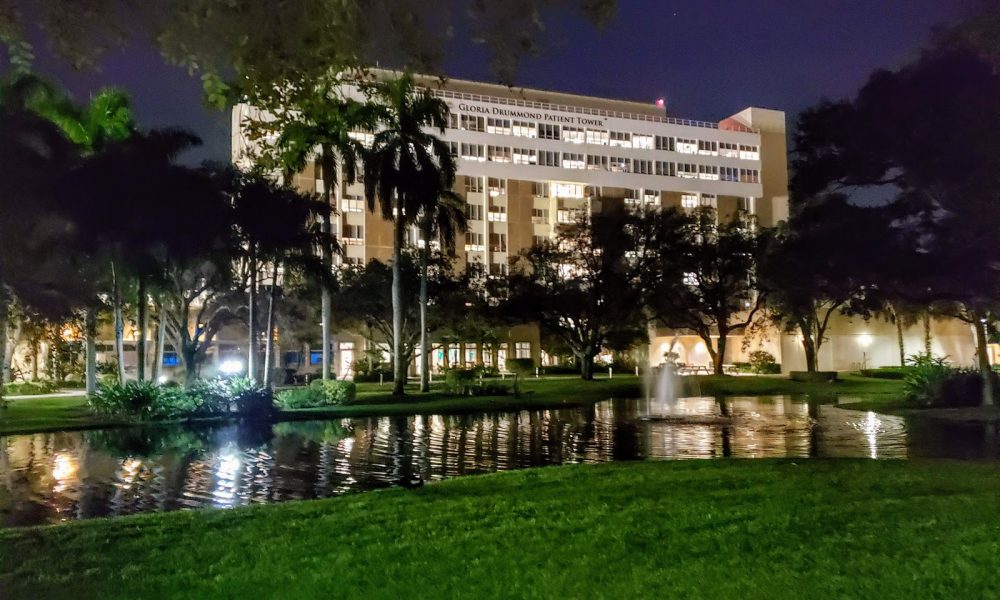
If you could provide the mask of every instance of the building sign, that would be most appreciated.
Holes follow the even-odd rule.
[[[473,104],[461,103],[457,106],[459,111],[467,113],[532,120],[543,122],[584,125],[589,126],[606,127],[605,119],[591,116],[564,115],[552,114],[545,112],[531,110],[526,108],[502,106],[484,106]]]

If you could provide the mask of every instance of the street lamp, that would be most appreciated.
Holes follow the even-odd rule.
[[[873,336],[867,333],[863,333],[858,336],[858,342],[862,349],[862,360],[861,369],[863,370],[867,369],[867,350],[871,345],[873,341]]]

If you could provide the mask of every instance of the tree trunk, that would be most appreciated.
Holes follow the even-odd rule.
[[[10,297],[0,283],[0,365],[7,365],[7,335],[10,306]],[[0,407],[3,407],[5,403],[4,396],[4,385],[7,381],[8,374],[6,368],[0,368]]]
[[[87,306],[85,314],[85,321],[84,326],[85,332],[85,390],[88,395],[96,392],[97,386],[96,357],[96,309],[92,306]]]
[[[278,261],[274,261],[272,268],[271,286],[269,292],[269,302],[266,323],[266,331],[265,348],[263,369],[263,385],[269,388],[272,384],[272,376],[273,370],[272,366],[274,349],[274,336],[277,282],[278,270]]]
[[[198,366],[196,356],[197,352],[186,349],[183,352],[185,372],[185,387],[189,388],[198,380]]]
[[[403,363],[403,349],[402,345],[403,327],[403,297],[401,259],[404,236],[404,217],[397,201],[397,213],[393,224],[394,230],[394,242],[392,271],[393,353],[393,366],[394,372],[393,395],[403,395],[407,376],[407,365]]]
[[[148,308],[146,294],[146,282],[145,277],[139,276],[138,281],[137,306],[137,338],[136,342],[137,364],[137,381],[145,381],[146,361],[146,333],[148,326]]]
[[[813,373],[817,371],[817,357],[818,351],[810,332],[804,327],[800,329],[802,333],[802,343],[805,354],[807,372]]]
[[[924,331],[924,352],[926,357],[931,357],[932,353],[931,319],[930,313],[925,311],[922,316]]]
[[[724,375],[725,354],[727,343],[727,335],[723,335],[721,331],[717,344],[717,351],[714,357],[714,373],[717,375]]]
[[[905,368],[906,364],[906,357],[902,323],[898,315],[895,320],[897,335],[897,340],[899,352],[900,366]]]
[[[987,335],[985,318],[981,317],[976,313],[976,320],[974,325],[976,336],[976,352],[980,374],[982,379],[982,398],[981,402],[982,406],[989,406],[993,405],[993,375],[987,352],[988,339]]]
[[[429,231],[425,230],[425,236],[422,254],[420,281],[420,319],[421,335],[420,339],[421,357],[420,369],[421,373],[420,386],[420,392],[429,392],[429,353],[427,318],[428,290],[428,262],[430,257],[429,240]]]
[[[111,262],[113,290],[113,302],[115,345],[117,363],[118,379],[120,384],[125,384],[124,328],[122,300],[119,277],[114,262]]]
[[[257,309],[256,305],[257,295],[257,261],[255,244],[251,240],[250,245],[249,274],[250,278],[249,283],[248,316],[248,344],[247,377],[252,381],[257,380],[257,329],[256,325],[257,319]]]
[[[165,349],[166,333],[166,328],[162,305],[157,301],[155,305],[157,313],[157,323],[156,346],[152,368],[152,381],[159,383],[161,375]]]
[[[593,360],[596,355],[588,353],[578,357],[581,362],[580,366],[581,378],[584,380],[593,380]]]
[[[328,244],[328,240],[332,230],[332,217],[334,209],[333,203],[332,188],[334,184],[334,159],[332,151],[329,145],[324,144],[321,149],[321,174],[324,185],[323,194],[323,199],[330,212],[324,216],[321,225],[321,231],[323,235],[322,254],[322,261],[325,272],[329,273],[332,268],[332,250]],[[332,360],[331,355],[331,292],[325,284],[321,287],[321,313],[322,361],[321,375],[324,380],[330,379],[332,370],[331,365]]]

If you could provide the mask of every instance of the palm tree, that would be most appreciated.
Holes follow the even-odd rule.
[[[31,74],[18,74],[0,84],[0,97],[7,107],[20,106],[54,123],[77,148],[82,156],[89,156],[101,151],[108,143],[124,140],[135,134],[134,118],[127,93],[117,88],[101,88],[86,105],[77,105],[63,92],[50,83]],[[85,377],[87,394],[96,391],[96,306],[93,301],[86,306],[84,323],[86,356]],[[145,291],[141,284],[138,295],[139,319],[140,324],[137,348],[140,380],[144,376],[146,303],[143,299]],[[124,376],[122,331],[123,326],[119,307],[115,319],[116,345],[118,350],[119,376]]]
[[[467,220],[464,208],[465,200],[448,187],[442,185],[442,189],[429,195],[421,211],[419,220],[422,237],[420,284],[421,370],[420,391],[429,392],[430,347],[428,337],[427,311],[428,301],[428,267],[431,256],[430,246],[432,237],[437,234],[444,249],[450,256],[454,256],[456,233],[466,231]]]
[[[405,230],[432,196],[426,190],[452,187],[455,175],[455,162],[446,143],[425,129],[435,129],[444,134],[449,109],[444,101],[433,96],[429,90],[418,90],[408,73],[398,79],[378,83],[367,90],[369,97],[383,109],[381,128],[374,136],[373,144],[364,162],[365,195],[369,210],[374,211],[378,208],[383,218],[393,221],[393,284],[392,288],[394,395],[403,395],[407,374],[407,365],[403,364],[402,336],[404,303],[400,269]]]
[[[279,134],[273,146],[273,153],[265,163],[270,162],[282,170],[285,183],[291,185],[291,175],[303,170],[317,147],[319,148],[319,163],[323,184],[322,199],[330,209],[321,222],[321,238],[332,240],[331,217],[335,200],[332,191],[337,182],[337,163],[341,163],[344,180],[350,184],[356,180],[359,161],[365,152],[365,147],[353,133],[372,129],[378,121],[379,113],[377,107],[339,96],[339,90],[331,80],[286,100],[284,110],[272,121],[261,121],[251,124],[250,133],[252,138],[278,129]],[[331,375],[331,343],[330,288],[325,285],[321,288],[322,354],[322,378],[329,379]],[[322,258],[328,272],[332,267],[333,245],[324,245]]]

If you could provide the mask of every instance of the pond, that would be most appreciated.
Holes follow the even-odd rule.
[[[713,398],[685,398],[668,408],[646,400],[613,400],[582,408],[459,415],[392,417],[293,422],[262,426],[234,425],[116,429],[0,436],[0,525],[19,526],[145,512],[211,507],[226,507],[332,496],[401,484],[538,466],[615,460],[791,457],[940,458],[998,458],[995,428],[966,426],[854,411],[787,397],[733,397],[721,404]],[[690,420],[683,422],[655,419],[667,412]]]

